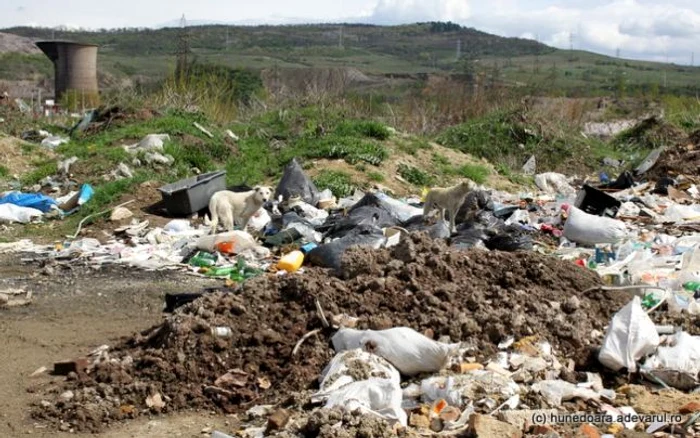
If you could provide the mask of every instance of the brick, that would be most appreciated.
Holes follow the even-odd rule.
[[[283,409],[278,409],[270,415],[268,419],[268,423],[267,427],[268,431],[279,430],[283,430],[289,421],[291,417],[291,413],[287,410]]]
[[[87,368],[89,363],[87,358],[78,358],[78,359],[67,361],[63,361],[54,363],[53,374],[56,375],[66,376],[72,372],[73,372],[79,375],[84,374]]]
[[[585,437],[588,438],[601,438],[600,432],[597,429],[597,428],[589,424],[583,424],[579,429],[580,434]]]
[[[700,412],[700,402],[697,402],[693,401],[679,408],[679,413],[684,414],[691,414],[696,412]]]

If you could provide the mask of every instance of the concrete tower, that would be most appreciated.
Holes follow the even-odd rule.
[[[64,41],[44,41],[35,43],[54,64],[55,72],[55,98],[58,103],[64,102],[72,109],[95,107],[99,102],[99,92],[97,78],[97,57],[98,45],[86,44]]]

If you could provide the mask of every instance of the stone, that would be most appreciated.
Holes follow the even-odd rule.
[[[267,431],[279,430],[283,430],[289,421],[291,417],[291,412],[285,409],[278,409],[268,417]]]
[[[503,422],[489,416],[480,414],[472,414],[469,420],[469,429],[470,433],[480,438],[521,438],[522,434],[521,429],[517,428],[509,423]]]
[[[43,366],[33,372],[30,376],[31,377],[35,377],[40,375],[46,372],[47,371],[47,367]]]
[[[440,418],[432,418],[430,422],[430,430],[437,433],[441,432],[444,428],[444,423],[442,419]]]
[[[128,219],[132,217],[133,217],[133,212],[132,212],[128,209],[124,207],[118,207],[112,211],[110,218],[111,221],[120,221]]]
[[[575,296],[571,296],[563,303],[562,308],[563,311],[568,314],[572,314],[578,310],[580,306],[580,302],[579,298]]]
[[[69,390],[64,392],[59,396],[62,400],[67,401],[69,401],[73,399],[75,396],[74,392]]]
[[[152,395],[148,397],[147,397],[145,402],[148,407],[156,410],[160,410],[165,407],[165,402],[162,397],[160,393],[156,393]]]
[[[462,374],[477,370],[483,370],[484,368],[483,364],[477,363],[461,363],[460,366],[460,371]]]
[[[506,410],[498,412],[498,419],[499,419],[521,430],[523,430],[532,425],[533,418],[548,419],[557,414],[557,409],[549,409],[547,410]],[[538,420],[539,424],[543,421]]]
[[[428,416],[420,413],[412,413],[409,420],[409,425],[418,429],[429,429],[431,424],[430,420]]]
[[[530,373],[526,370],[519,370],[515,372],[514,372],[511,377],[516,383],[530,383],[533,381],[533,377],[531,373]]]

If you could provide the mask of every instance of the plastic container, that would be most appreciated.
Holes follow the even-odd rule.
[[[281,258],[278,264],[278,268],[285,271],[291,273],[296,271],[300,268],[303,263],[304,258],[304,254],[300,251],[292,251]]]
[[[163,200],[164,206],[169,213],[173,215],[190,215],[199,211],[207,207],[211,197],[215,193],[226,189],[226,171],[217,171],[182,180],[159,188]]]
[[[578,194],[574,205],[581,210],[587,213],[600,216],[607,216],[612,218],[616,217],[617,213],[621,206],[621,202],[609,195],[601,191],[587,185],[584,185],[582,190]]]

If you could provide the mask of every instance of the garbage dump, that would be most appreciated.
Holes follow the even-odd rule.
[[[84,237],[53,246],[21,244],[15,250],[59,263],[120,264],[143,269],[180,269],[196,275],[225,279],[226,288],[166,298],[168,314],[164,322],[91,356],[84,374],[58,382],[31,411],[34,420],[94,433],[115,422],[142,415],[202,409],[244,417],[249,436],[327,436],[342,427],[351,436],[396,436],[403,433],[502,436],[585,433],[588,437],[628,429],[664,433],[681,428],[688,433],[700,433],[694,408],[686,402],[698,392],[700,322],[700,191],[691,179],[678,175],[660,185],[645,178],[670,159],[665,149],[632,174],[624,169],[613,183],[584,184],[578,192],[573,179],[553,173],[535,175],[539,193],[508,194],[484,188],[470,192],[456,217],[457,231],[453,233],[446,221],[424,218],[418,199],[395,199],[380,191],[336,199],[319,192],[294,159],[277,187],[278,198],[258,212],[251,229],[212,235],[207,223],[197,226],[180,218],[161,228],[136,219],[117,229],[110,243]],[[610,414],[602,424],[533,424],[534,416],[583,411]],[[663,407],[670,416],[662,421],[629,415],[656,413],[641,402],[646,391],[661,391],[673,400]],[[252,414],[271,404],[275,413]],[[74,397],[60,398],[68,390]]]

